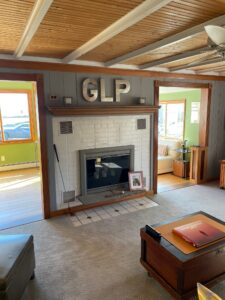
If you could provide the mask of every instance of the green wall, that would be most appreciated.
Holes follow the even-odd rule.
[[[0,145],[0,166],[8,165],[13,164],[20,164],[22,163],[39,161],[39,148],[36,143],[32,142],[33,143],[26,143],[8,144],[4,144]],[[33,87],[31,82],[13,82],[1,81],[0,84],[0,90],[3,89],[28,89],[33,90]],[[1,161],[1,156],[5,156],[5,161]],[[33,135],[37,136],[36,133]]]
[[[181,91],[169,93],[165,93],[160,94],[160,100],[175,100],[186,99],[186,107],[185,122],[184,139],[188,139],[188,146],[194,145],[198,145],[199,143],[199,124],[193,123],[195,124],[191,124],[191,103],[194,102],[200,102],[201,96],[201,92],[200,88],[195,90],[185,91]]]

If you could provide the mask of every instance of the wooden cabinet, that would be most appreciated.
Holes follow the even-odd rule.
[[[185,160],[174,160],[173,163],[173,174],[176,176],[184,178],[188,178],[189,176],[190,166],[190,162]]]
[[[207,147],[191,147],[191,154],[190,173],[190,180],[196,184],[199,184],[205,182],[207,179],[207,155],[208,150]]]
[[[225,188],[225,160],[221,160],[223,161],[220,161],[220,188]]]

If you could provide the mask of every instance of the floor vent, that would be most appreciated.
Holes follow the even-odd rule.
[[[72,134],[73,132],[72,121],[64,121],[60,122],[60,134]]]

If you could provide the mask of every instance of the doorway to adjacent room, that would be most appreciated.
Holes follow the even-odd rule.
[[[42,194],[41,190],[42,180],[40,165],[41,156],[40,146],[38,113],[36,91],[36,82],[8,81],[0,81],[0,174],[0,229],[12,227],[43,219],[42,202]]]
[[[160,107],[158,115],[157,130],[158,131],[157,138],[157,164],[155,165],[156,189],[159,192],[163,192],[192,185],[198,183],[192,178],[196,177],[197,169],[193,167],[193,162],[191,154],[192,150],[198,148],[207,147],[209,115],[210,93],[209,85],[205,85],[188,83],[181,83],[171,82],[156,82],[155,87],[156,102]],[[199,164],[195,162],[196,168]]]

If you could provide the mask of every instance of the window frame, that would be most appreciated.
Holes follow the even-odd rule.
[[[10,140],[5,140],[4,137],[3,125],[2,121],[2,117],[1,106],[0,109],[0,122],[1,138],[0,145],[13,144],[17,144],[30,143],[34,142],[34,116],[32,102],[32,90],[28,89],[0,89],[0,94],[8,94],[6,93],[15,94],[27,94],[28,104],[29,119],[30,127],[30,139],[26,139]]]
[[[159,100],[159,105],[164,104],[166,105],[165,122],[165,133],[167,133],[167,105],[170,104],[184,104],[184,114],[183,129],[182,136],[180,137],[172,137],[168,136],[165,134],[164,136],[160,135],[159,136],[159,137],[170,140],[169,139],[173,140],[182,139],[180,138],[184,139],[185,127],[186,111],[186,98],[182,99],[174,100]]]

